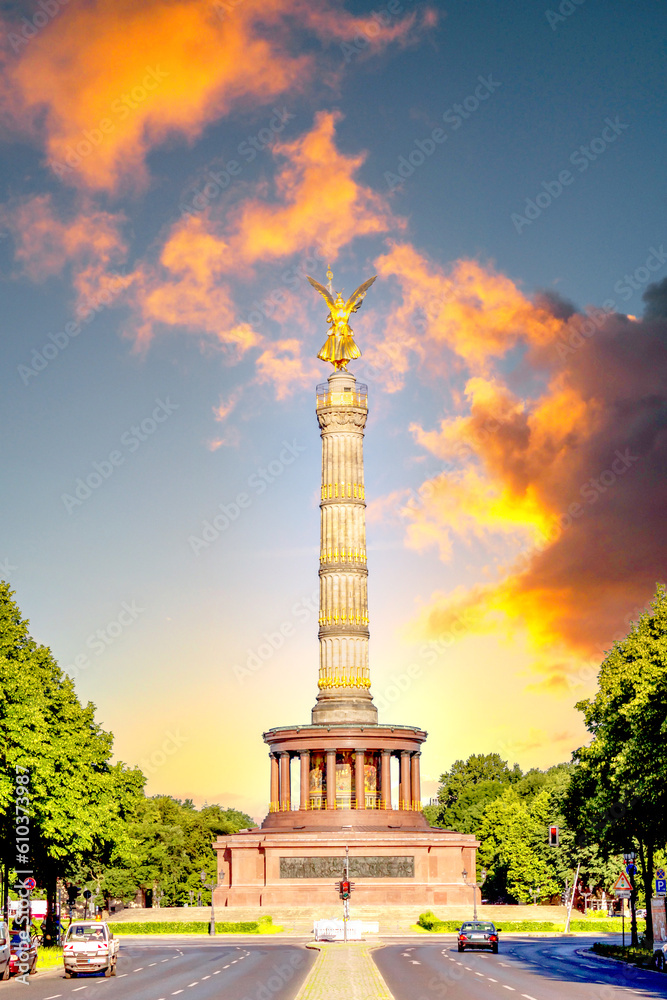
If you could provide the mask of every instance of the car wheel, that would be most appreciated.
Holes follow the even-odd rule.
[[[664,971],[665,967],[665,960],[664,953],[661,951],[656,953],[655,960],[655,966],[658,971]]]

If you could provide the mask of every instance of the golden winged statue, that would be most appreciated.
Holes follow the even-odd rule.
[[[324,286],[308,275],[307,280],[325,299],[331,310],[325,319],[330,326],[327,340],[317,356],[321,360],[331,362],[337,370],[345,370],[349,361],[360,357],[361,353],[353,338],[353,331],[348,322],[351,313],[358,311],[367,293],[377,276],[370,277],[358,287],[346,302],[339,291],[334,299],[332,284],[333,275],[330,268],[327,270],[328,285]]]

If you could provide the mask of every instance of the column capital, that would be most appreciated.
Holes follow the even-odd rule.
[[[365,753],[367,752],[367,748],[356,749],[356,747],[354,751],[357,754]]]
[[[389,749],[382,749],[382,751],[381,752],[383,756],[387,756],[387,757],[392,755],[392,751]]]
[[[309,756],[312,750],[308,749],[302,749],[298,750],[299,757]]]

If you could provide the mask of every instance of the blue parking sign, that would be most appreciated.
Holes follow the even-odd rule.
[[[658,878],[655,883],[656,895],[663,895],[667,894],[667,879],[663,878]]]

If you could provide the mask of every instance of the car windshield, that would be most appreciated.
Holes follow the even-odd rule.
[[[87,941],[100,941],[105,940],[105,931],[101,926],[93,924],[72,925],[68,930],[66,939],[68,942]]]
[[[489,922],[470,922],[462,925],[461,930],[464,931],[487,932],[494,932],[495,928],[493,924]]]

